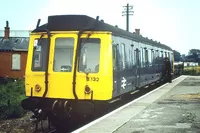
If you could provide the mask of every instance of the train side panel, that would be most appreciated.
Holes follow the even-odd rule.
[[[114,87],[113,92],[113,98],[124,94],[153,83],[162,79],[165,78],[163,74],[165,68],[164,63],[164,57],[168,57],[172,60],[169,60],[173,63],[173,57],[168,55],[172,54],[171,53],[171,51],[170,51],[153,46],[151,44],[147,44],[122,37],[121,36],[113,35],[112,37],[113,43],[112,41],[113,52],[112,50],[113,56],[113,83]]]

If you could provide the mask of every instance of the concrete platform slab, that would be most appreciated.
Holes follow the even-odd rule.
[[[188,105],[182,102],[176,103],[170,103],[175,99],[181,99],[181,97],[187,97],[188,100],[190,96],[181,96],[184,94],[196,93],[200,93],[200,88],[194,86],[198,84],[199,77],[180,76],[179,78],[175,79],[172,83],[168,83],[139,98],[116,110],[79,129],[73,132],[90,133],[110,133],[115,132],[113,133],[130,132],[132,133],[137,132],[161,132],[181,131],[185,131],[185,129],[191,129],[192,124],[188,121],[184,121],[183,119],[187,118],[188,114],[192,114],[190,109],[196,109],[195,114],[200,116],[197,112],[200,111],[200,107],[196,106],[199,102],[195,102],[195,106],[190,104]],[[188,83],[195,82],[191,90],[191,86],[184,85]],[[195,126],[199,126],[197,120]],[[187,119],[192,119],[194,115],[189,115],[192,118]],[[193,101],[189,100],[190,103]],[[189,130],[187,131],[193,131]]]
[[[199,85],[200,81],[200,77],[188,77],[178,84],[171,90],[144,110],[130,120],[122,126],[113,132],[115,133],[119,133],[123,132],[130,133],[162,133],[199,133],[200,131],[200,87]]]

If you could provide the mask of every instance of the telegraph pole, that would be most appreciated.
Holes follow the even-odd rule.
[[[122,16],[125,16],[126,14],[126,30],[129,31],[129,15],[133,15],[134,11],[131,10],[133,10],[133,6],[128,4],[126,6],[122,6],[124,7],[124,11],[122,12]]]

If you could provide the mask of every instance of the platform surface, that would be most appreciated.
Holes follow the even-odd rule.
[[[95,122],[91,123],[80,129],[74,132],[89,133],[196,133],[200,132],[200,76],[181,76],[176,79],[171,83],[165,84],[165,85],[138,99],[116,111]]]

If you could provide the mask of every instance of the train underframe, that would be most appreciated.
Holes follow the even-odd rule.
[[[104,109],[109,106],[107,106],[106,102],[102,101],[77,100],[73,100],[67,99],[69,100],[64,99],[44,98],[30,97],[24,100],[23,100],[21,104],[24,109],[29,110],[33,112],[33,116],[31,117],[36,124],[36,131],[38,126],[38,123],[44,120],[48,120],[49,122],[49,126],[52,125],[59,129],[66,130],[68,122],[76,124],[77,123],[77,119],[79,123],[85,119],[89,117],[91,118],[95,116],[97,112],[102,112],[100,111]]]

